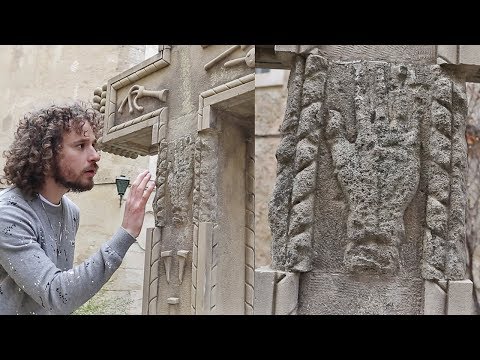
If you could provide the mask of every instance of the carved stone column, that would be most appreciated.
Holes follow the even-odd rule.
[[[254,153],[254,69],[255,47],[251,45],[160,45],[157,54],[109,80],[107,85],[95,91],[96,108],[105,114],[104,135],[100,141],[105,151],[134,158],[140,155],[158,155],[155,181],[156,190],[153,202],[155,228],[147,230],[142,313],[150,315],[175,314],[253,314],[254,264]]]
[[[476,73],[470,68],[437,60],[437,46],[403,46],[373,45],[338,46],[300,45],[275,47],[278,62],[290,67],[289,93],[284,122],[281,130],[283,137],[276,154],[278,163],[277,179],[270,204],[270,223],[273,237],[272,248],[272,271],[299,273],[297,314],[389,314],[470,313],[471,282],[465,280],[465,181],[466,159],[465,124],[466,109],[465,81]]]

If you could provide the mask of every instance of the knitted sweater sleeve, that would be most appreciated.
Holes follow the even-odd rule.
[[[39,225],[34,219],[31,208],[27,204],[23,206],[18,205],[7,205],[0,207],[0,264],[19,287],[23,291],[49,312],[55,314],[70,314],[94,295],[105,284],[120,265],[129,247],[134,243],[135,239],[127,231],[120,227],[110,240],[105,242],[100,249],[83,262],[66,271],[61,271],[46,254],[39,244]]]

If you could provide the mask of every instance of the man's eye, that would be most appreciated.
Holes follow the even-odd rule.
[[[84,144],[78,144],[77,147],[80,147],[78,148],[82,149],[84,148]]]

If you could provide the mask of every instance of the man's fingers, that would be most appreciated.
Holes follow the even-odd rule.
[[[151,194],[152,193],[154,188],[155,188],[155,182],[153,180],[149,180],[149,181],[146,188],[145,189],[143,195],[144,198],[148,199],[148,198]]]
[[[148,170],[144,170],[144,171],[140,173],[132,184],[132,189],[136,189],[141,183],[141,182],[148,173],[149,175],[149,171]]]
[[[138,186],[139,191],[143,193],[147,185],[147,183],[150,179],[151,178],[151,174],[147,171],[147,173],[143,175],[143,179],[142,177],[140,184]]]

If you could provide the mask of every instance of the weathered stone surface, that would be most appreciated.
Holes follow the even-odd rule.
[[[299,296],[298,314],[358,315],[377,314],[387,315],[408,314],[421,314],[423,298],[423,280],[419,278],[378,276],[370,275],[326,274],[315,270],[302,274]]]
[[[348,211],[346,248],[344,258],[346,269],[353,271],[396,274],[399,270],[400,262],[399,246],[405,239],[404,213],[416,194],[419,186],[421,173],[421,143],[428,150],[426,157],[439,164],[455,181],[447,191],[442,175],[425,179],[432,193],[443,195],[446,191],[452,194],[449,201],[457,205],[452,208],[439,202],[433,195],[427,200],[426,259],[425,268],[429,268],[429,252],[444,260],[432,259],[432,263],[442,261],[446,274],[441,276],[461,278],[462,270],[457,268],[464,256],[456,234],[460,232],[463,225],[461,215],[456,213],[462,208],[461,198],[464,191],[462,175],[465,169],[464,142],[461,137],[462,122],[456,119],[465,110],[464,93],[438,66],[392,64],[380,61],[330,62],[318,55],[309,55],[304,68],[294,69],[290,87],[291,107],[287,112],[283,128],[284,137],[278,151],[281,159],[275,192],[287,194],[291,191],[290,200],[283,196],[284,205],[273,197],[271,208],[272,229],[278,223],[276,212],[283,208],[282,213],[288,221],[288,229],[277,228],[273,239],[279,244],[288,243],[276,249],[287,249],[285,254],[274,250],[274,265],[281,268],[303,271],[309,270],[308,248],[313,247],[309,228],[313,222],[307,209],[314,205],[309,191],[319,185],[316,175],[318,157],[331,152],[333,171],[342,193],[338,200],[345,201]],[[439,254],[447,244],[445,239],[432,251],[430,244],[438,243],[437,235],[446,237],[448,219],[450,219],[450,253]],[[444,104],[451,104],[447,113],[436,105],[435,97]],[[417,90],[422,88],[433,88],[433,95]],[[432,165],[423,171],[433,173],[436,166]],[[440,131],[447,131],[452,143]],[[452,130],[445,120],[451,118]],[[427,129],[422,138],[421,126]]]
[[[164,45],[158,54],[109,80],[106,99],[110,102],[107,125],[112,126],[104,139],[109,151],[124,147],[131,148],[137,153],[158,153],[156,180],[157,189],[154,201],[156,244],[147,249],[147,257],[143,311],[146,314],[253,314],[253,274],[255,263],[254,230],[254,129],[254,78],[251,59],[255,52],[252,45],[170,46]]]
[[[347,245],[345,259],[347,267],[352,270],[385,272],[395,273],[399,265],[398,245],[404,237],[403,211],[407,207],[416,191],[420,177],[419,168],[419,120],[413,115],[414,107],[408,108],[405,104],[413,103],[412,84],[404,85],[408,71],[406,66],[391,69],[389,64],[380,62],[333,66],[331,70],[331,82],[327,84],[328,98],[326,102],[329,109],[334,108],[338,98],[337,93],[347,81],[355,85],[353,91],[354,103],[350,103],[355,115],[353,126],[356,130],[355,139],[352,143],[347,137],[347,125],[341,113],[335,110],[329,110],[329,121],[326,127],[326,134],[330,147],[337,177],[347,201],[350,210],[347,223],[347,236],[350,241]],[[389,81],[390,71],[394,72]]]
[[[269,218],[272,231],[272,267],[279,270],[301,272],[299,313],[333,313],[336,306],[346,313],[404,313],[415,314],[423,312],[423,280],[459,280],[465,277],[465,190],[466,150],[464,134],[464,121],[466,113],[465,78],[451,67],[440,67],[432,61],[426,47],[417,49],[418,61],[409,60],[402,54],[395,62],[395,49],[386,47],[376,56],[368,45],[363,56],[357,56],[362,47],[348,48],[339,62],[330,50],[342,52],[341,46],[327,51],[321,46],[288,50],[299,54],[293,58],[285,118],[281,128],[282,138],[277,151],[277,179],[270,203]],[[314,299],[322,291],[340,284],[346,288],[328,293],[332,309]],[[354,294],[349,305],[340,294]],[[369,284],[378,290],[375,294],[367,291]]]

